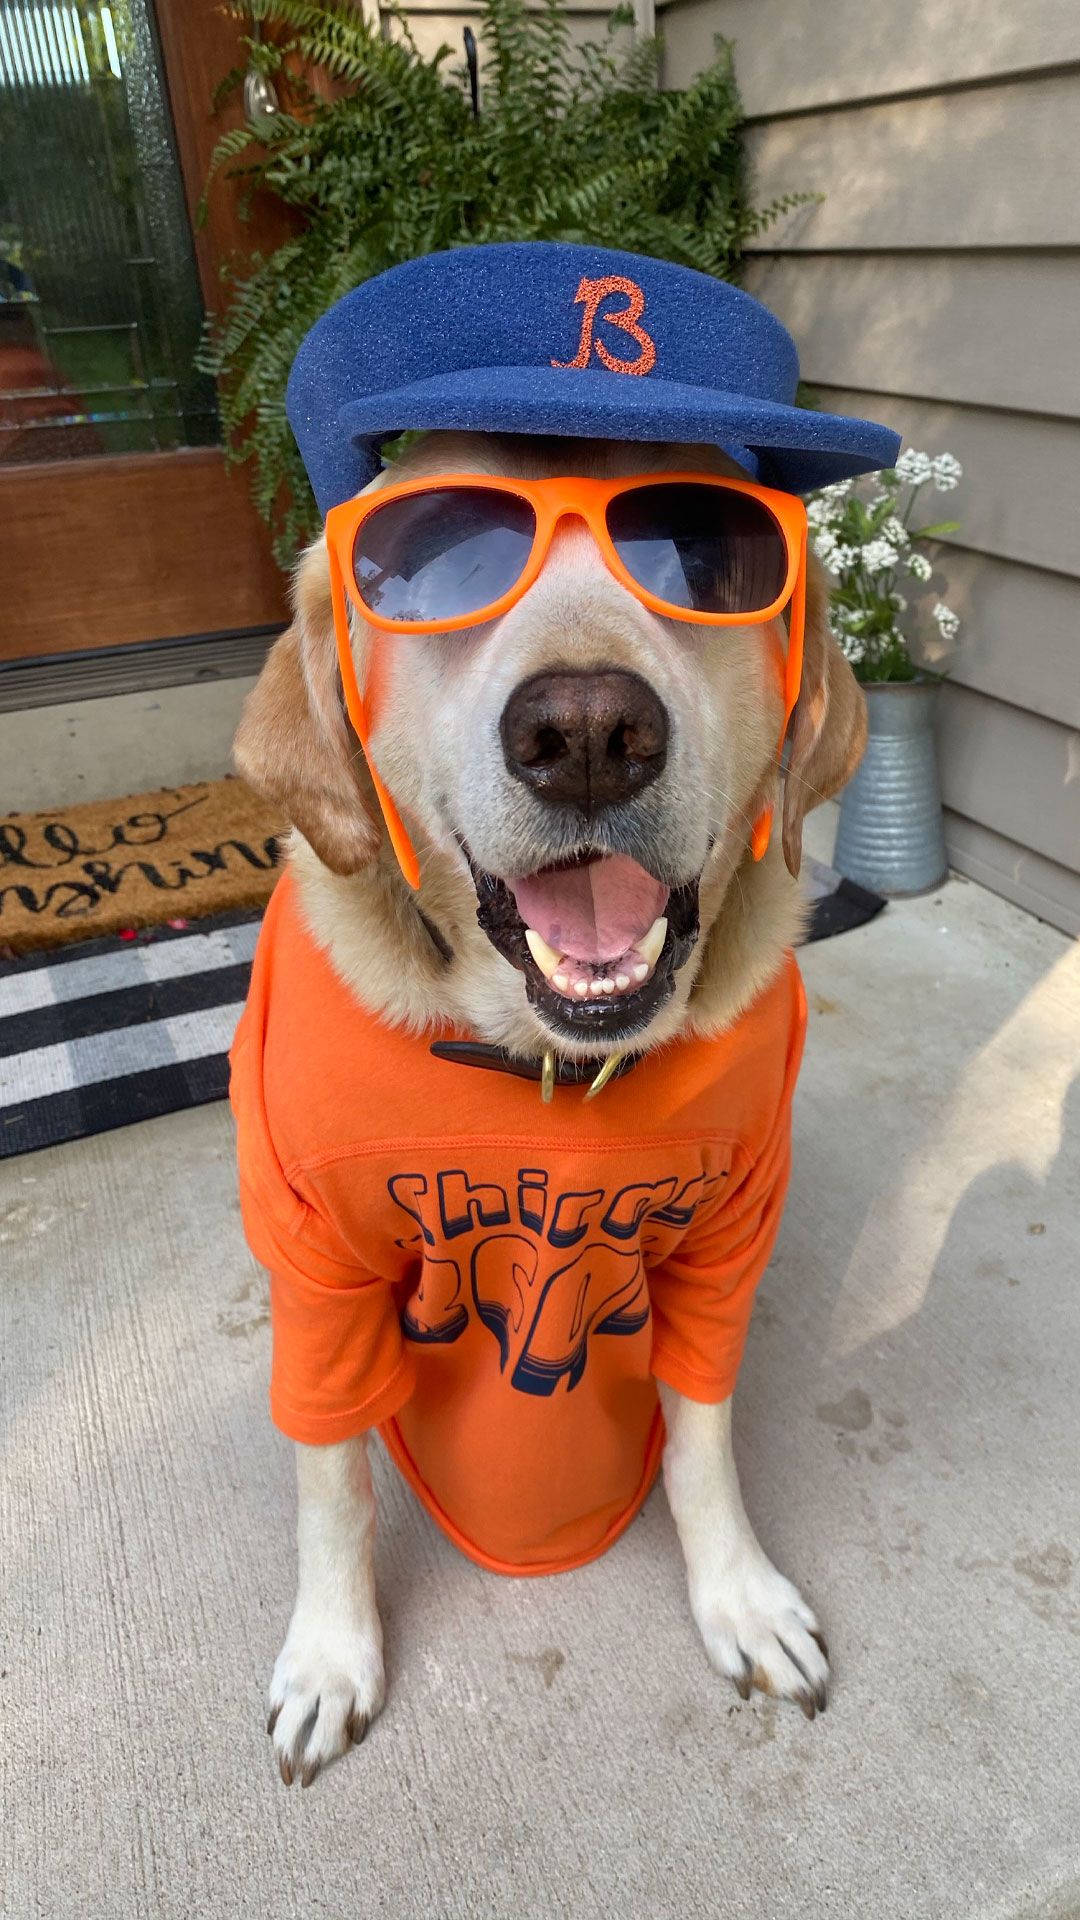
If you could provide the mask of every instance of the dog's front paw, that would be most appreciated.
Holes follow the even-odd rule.
[[[285,1643],[276,1662],[270,1686],[268,1732],[272,1737],[281,1777],[288,1787],[297,1777],[304,1788],[311,1784],[320,1769],[362,1741],[384,1701],[384,1676],[381,1634],[376,1630],[343,1629],[294,1617]]]
[[[756,1542],[745,1544],[733,1557],[690,1578],[691,1607],[712,1665],[732,1679],[743,1700],[749,1698],[752,1688],[795,1700],[809,1720],[826,1707],[829,1669],[826,1645],[813,1613],[793,1584],[777,1571]]]

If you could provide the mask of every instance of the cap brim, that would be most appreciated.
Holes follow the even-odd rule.
[[[410,429],[437,429],[714,445],[724,450],[757,480],[796,493],[893,464],[901,445],[899,435],[876,423],[650,377],[638,378],[591,369],[499,366],[447,373],[348,402],[337,417],[353,443],[376,442]]]

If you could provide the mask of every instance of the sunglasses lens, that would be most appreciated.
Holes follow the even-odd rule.
[[[772,605],[782,593],[787,573],[787,548],[784,533],[768,508],[753,496],[706,485],[683,482],[633,488],[615,498],[607,508],[607,527],[617,554],[635,581],[657,598],[679,608],[706,613],[754,614]]]
[[[393,499],[371,513],[358,528],[353,551],[354,578],[363,604],[387,620],[407,622],[440,622],[479,613],[512,589],[527,564],[535,533],[535,516],[528,502],[511,493],[495,489],[448,486]]]

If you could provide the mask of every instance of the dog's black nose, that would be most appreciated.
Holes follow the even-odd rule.
[[[630,800],[660,775],[667,759],[668,715],[658,696],[641,677],[626,670],[542,672],[521,683],[508,700],[500,724],[505,763],[513,776],[550,804],[572,807],[587,816]]]

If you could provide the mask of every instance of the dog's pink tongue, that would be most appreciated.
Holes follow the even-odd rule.
[[[550,868],[510,883],[519,912],[525,924],[539,934],[556,953],[586,962],[614,961],[635,946],[665,909],[670,891],[628,856],[611,855],[574,867]]]

